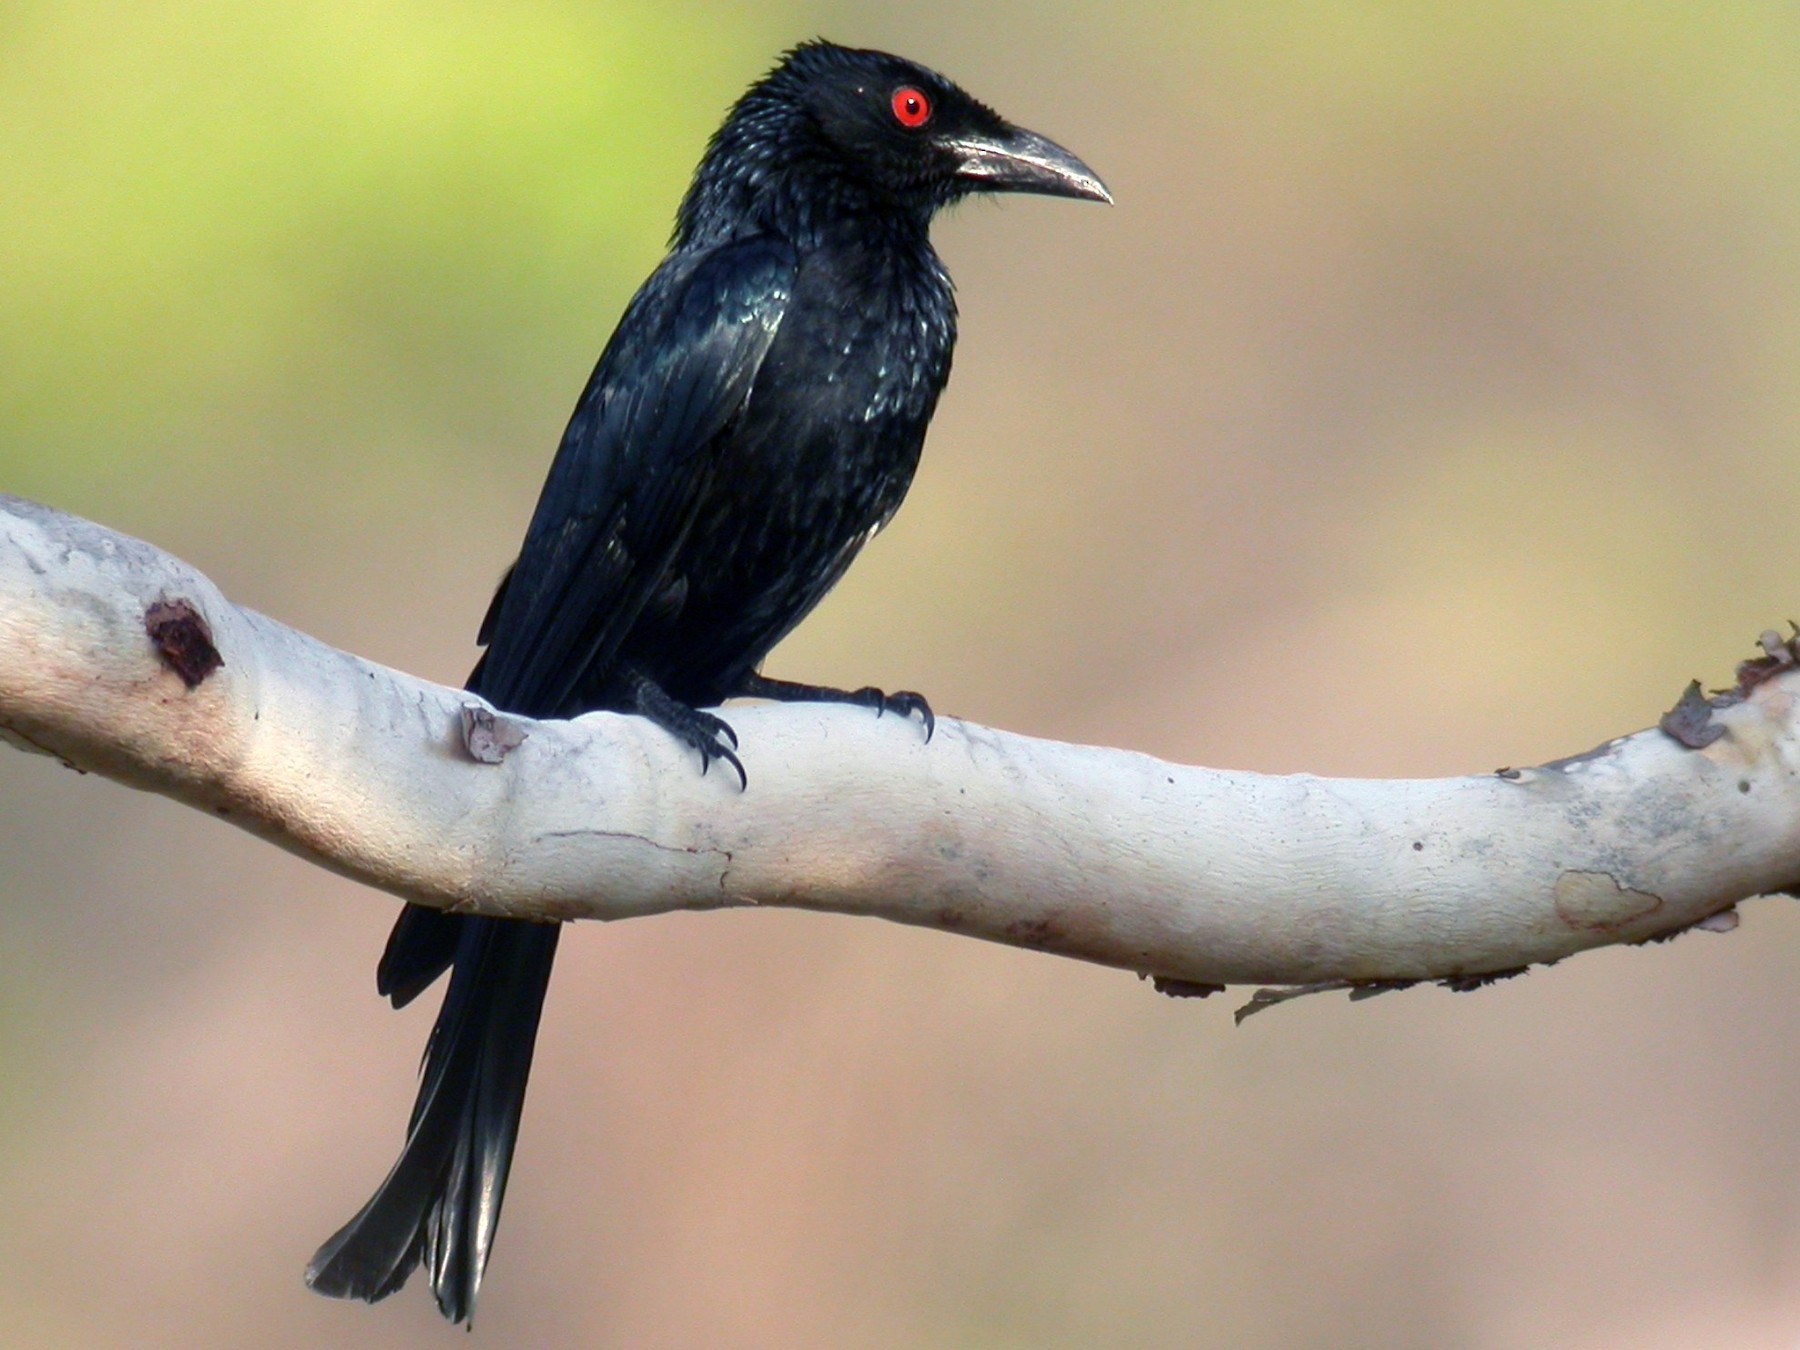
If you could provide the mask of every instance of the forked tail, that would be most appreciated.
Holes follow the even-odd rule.
[[[423,1260],[441,1312],[454,1323],[470,1318],[497,1225],[521,1115],[533,1048],[561,925],[445,914],[408,906],[397,926],[381,971],[382,991],[402,1005],[427,985],[448,961],[452,972],[448,991],[428,1042],[417,1100],[401,1156],[367,1205],[316,1252],[305,1276],[310,1287],[327,1295],[376,1301],[396,1291]]]

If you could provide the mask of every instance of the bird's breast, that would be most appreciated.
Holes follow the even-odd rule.
[[[955,334],[955,311],[947,277],[933,254],[913,258],[898,250],[847,248],[820,251],[803,262],[792,303],[764,369],[782,390],[798,391],[811,401],[817,416],[847,430],[890,421],[925,426],[946,380]]]
[[[804,254],[788,305],[741,415],[715,446],[709,490],[669,578],[681,587],[681,602],[663,619],[656,650],[725,653],[730,662],[665,672],[686,697],[719,697],[825,594],[870,536],[895,514],[912,480],[929,420],[947,376],[954,339],[954,308],[947,280],[933,255],[921,266],[862,248]],[[689,648],[691,634],[706,634],[707,643]]]

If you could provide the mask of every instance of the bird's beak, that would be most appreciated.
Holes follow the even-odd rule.
[[[947,148],[960,158],[956,176],[977,191],[1012,191],[1101,201],[1111,205],[1113,199],[1102,181],[1082,161],[1061,146],[1033,132],[1017,127],[998,135],[971,133],[949,141]]]

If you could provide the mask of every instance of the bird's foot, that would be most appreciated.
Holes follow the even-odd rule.
[[[741,789],[747,788],[747,774],[737,754],[738,738],[732,727],[722,718],[680,702],[669,695],[649,677],[634,672],[629,677],[635,711],[657,725],[700,754],[703,776],[715,760],[724,761],[738,774]]]
[[[754,673],[745,677],[734,692],[738,696],[785,702],[831,702],[871,708],[880,716],[890,711],[906,719],[918,714],[923,725],[927,743],[935,731],[935,716],[925,696],[912,691],[896,691],[891,694],[872,686],[849,690],[767,678]]]
[[[918,714],[924,729],[926,742],[930,742],[935,730],[935,716],[926,698],[915,691],[902,690],[888,693],[871,685],[851,692],[847,701],[874,708],[878,717],[887,712],[893,712],[904,720]]]

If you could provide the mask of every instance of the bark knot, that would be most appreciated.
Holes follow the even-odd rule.
[[[179,676],[188,689],[195,689],[224,663],[214,643],[209,624],[190,601],[184,598],[171,599],[165,596],[150,605],[145,614],[145,629],[154,644],[162,661]]]

